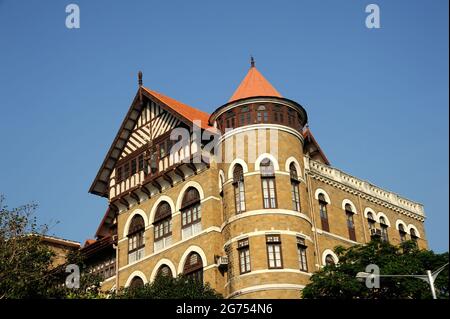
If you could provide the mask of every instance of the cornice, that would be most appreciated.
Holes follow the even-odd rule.
[[[310,177],[344,191],[358,196],[371,202],[402,214],[422,222],[425,220],[423,205],[404,198],[394,193],[378,187],[366,181],[360,179],[334,168],[309,159],[309,162],[305,169],[307,173]]]

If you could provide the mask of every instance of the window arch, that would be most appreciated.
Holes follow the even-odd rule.
[[[369,211],[368,213],[367,211],[367,219],[369,230],[370,231],[376,228],[376,223],[373,213]]]
[[[183,269],[183,274],[189,278],[191,278],[196,281],[203,282],[203,264],[201,256],[196,252],[192,252],[187,256]]]
[[[292,161],[289,167],[291,186],[291,196],[292,200],[293,210],[300,212],[301,210],[300,202],[299,187],[300,181],[299,183],[298,174],[295,164]]]
[[[276,192],[275,177],[275,171],[273,163],[270,159],[266,158],[261,161],[260,166],[261,179],[263,199],[263,208],[276,208],[277,206]]]
[[[325,257],[325,265],[327,266],[331,266],[335,265],[335,261],[332,255],[331,254],[327,254]]]
[[[192,236],[198,233],[202,230],[201,223],[201,212],[200,195],[198,191],[195,187],[189,187],[185,192],[183,198],[181,206],[182,224],[182,239],[187,238]]]
[[[345,210],[347,222],[347,226],[350,240],[356,241],[356,234],[355,230],[354,217],[353,219],[354,212],[351,204],[347,203],[346,205],[345,203]]]
[[[145,227],[145,223],[144,219],[141,215],[137,214],[132,218],[127,234],[128,240],[128,263],[132,263],[141,259],[144,257],[145,243],[144,235]]]
[[[138,276],[134,276],[131,280],[131,281],[128,287],[132,289],[141,288],[144,286],[144,282],[142,278]]]
[[[330,228],[329,227],[328,216],[327,207],[328,203],[324,193],[319,193],[318,196],[318,201],[320,214],[322,229],[325,231],[329,232]]]
[[[165,201],[163,201],[158,204],[155,215],[153,224],[154,226],[154,250],[156,251],[161,249],[170,245],[172,241],[172,220],[171,207],[169,203]]]
[[[166,277],[173,277],[172,271],[170,267],[168,265],[164,264],[160,266],[157,271],[156,276],[157,277],[161,276]]]
[[[234,190],[235,206],[235,210],[236,214],[240,213],[245,212],[246,208],[245,201],[245,196],[244,175],[244,171],[242,165],[238,164],[237,163],[234,167],[233,172],[233,186]]]
[[[339,260],[337,255],[330,249],[325,249],[322,254],[322,265],[326,266],[327,265],[337,265]]]
[[[388,231],[388,227],[389,227],[384,216],[380,216],[379,219],[381,230],[381,239],[386,242],[389,242]]]

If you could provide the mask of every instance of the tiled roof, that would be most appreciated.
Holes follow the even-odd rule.
[[[209,128],[208,122],[210,114],[207,113],[185,104],[174,99],[152,90],[142,87],[145,91],[166,105],[186,119],[192,122],[195,121],[201,121],[201,128],[205,129]]]
[[[247,74],[238,87],[232,96],[229,101],[230,102],[241,99],[250,97],[263,96],[269,96],[282,97],[280,93],[272,86],[256,68],[257,67],[252,66],[249,70]]]

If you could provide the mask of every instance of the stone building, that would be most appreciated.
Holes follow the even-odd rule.
[[[104,289],[140,285],[153,280],[158,274],[172,276],[184,274],[206,282],[227,298],[299,298],[300,290],[307,284],[312,273],[328,263],[338,263],[332,248],[338,245],[347,246],[367,243],[375,236],[396,244],[411,238],[422,248],[426,248],[423,206],[331,166],[308,126],[307,111],[298,103],[283,97],[256,68],[253,59],[249,71],[228,102],[208,114],[143,86],[140,72],[138,91],[89,191],[108,199],[109,207],[97,232],[97,240],[110,248],[105,260],[116,265],[103,282]]]

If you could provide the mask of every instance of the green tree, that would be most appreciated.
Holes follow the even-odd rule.
[[[174,278],[170,276],[157,276],[154,281],[141,287],[131,288],[124,288],[112,296],[113,298],[126,299],[220,299],[224,298],[207,284],[202,283],[187,277],[181,276]]]
[[[366,245],[358,245],[348,248],[336,247],[335,252],[339,258],[339,264],[326,266],[312,276],[311,281],[302,291],[302,298],[371,299],[431,299],[431,292],[428,284],[420,279],[403,277],[380,277],[380,289],[370,289],[366,287],[365,283],[357,280],[355,275],[359,272],[364,272],[367,265],[374,264],[379,267],[381,275],[424,275],[427,270],[435,270],[449,261],[449,253],[437,254],[432,251],[418,249],[414,242],[408,241],[399,246],[395,246],[375,239]],[[448,267],[439,274],[435,283],[438,293],[438,298],[448,299]]]
[[[0,299],[47,298],[93,298],[104,297],[100,292],[100,282],[99,278],[87,272],[82,272],[79,289],[69,289],[64,285],[67,274],[65,270],[66,265],[62,265],[56,268],[51,267],[55,253],[41,240],[48,230],[48,225],[38,225],[35,214],[36,204],[30,204],[11,209],[4,204],[5,200],[4,196],[0,195]],[[82,255],[77,251],[68,255],[66,264],[78,264],[81,270],[85,269],[84,261]]]
[[[4,196],[0,195],[0,298],[30,298],[42,296],[45,292],[46,288],[46,282],[51,274],[48,271],[51,265],[54,254],[49,248],[42,244],[40,235],[44,234],[48,228],[46,225],[38,226],[36,222],[36,218],[33,214],[36,207],[35,204],[24,205],[10,210],[4,203]]]

